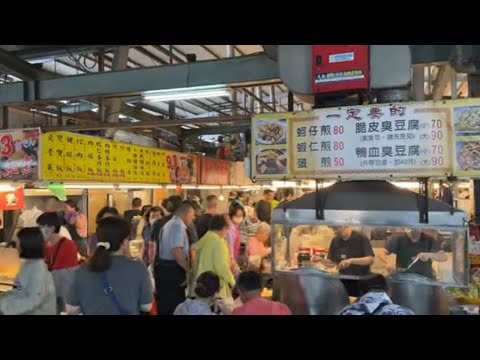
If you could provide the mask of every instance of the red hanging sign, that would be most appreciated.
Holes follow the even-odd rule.
[[[11,191],[0,191],[0,210],[20,210],[24,208],[24,189],[20,187],[16,189]]]

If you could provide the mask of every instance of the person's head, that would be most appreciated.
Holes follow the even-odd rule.
[[[217,233],[223,238],[227,237],[228,227],[228,223],[226,217],[223,215],[214,215],[210,221],[209,224],[209,230]]]
[[[79,211],[79,209],[77,205],[73,200],[69,199],[64,202],[65,206],[65,210],[66,212]]]
[[[389,288],[386,280],[385,277],[380,274],[375,274],[367,278],[363,279],[358,282],[359,289],[363,295],[367,294],[369,292],[384,292],[388,293]]]
[[[59,233],[62,225],[62,221],[59,215],[55,212],[46,212],[39,216],[36,221],[43,235],[45,240],[49,240],[52,235]]]
[[[113,255],[120,255],[128,253],[130,230],[129,224],[123,219],[119,217],[107,217],[99,221],[96,232],[98,241],[96,249],[88,261],[88,268],[94,272],[103,272],[107,270],[111,267]]]
[[[44,259],[44,238],[41,230],[37,227],[28,227],[22,229],[18,232],[19,244],[19,257],[25,259]]]
[[[241,224],[244,220],[246,215],[244,208],[239,204],[237,203],[230,206],[229,211],[229,216],[232,221],[237,225]]]
[[[202,204],[202,200],[198,195],[194,195],[192,198],[192,201],[194,201],[198,203],[200,205]]]
[[[220,289],[220,279],[218,275],[211,271],[207,271],[200,274],[197,279],[194,291],[198,298],[205,299],[214,298]]]
[[[270,235],[271,228],[269,224],[265,222],[261,222],[257,224],[256,225],[254,229],[254,234],[256,238],[260,241],[264,243],[268,242]]]
[[[238,192],[237,199],[239,201],[243,204],[245,204],[245,193],[243,192]]]
[[[242,304],[250,300],[257,298],[261,296],[262,289],[261,278],[257,272],[253,271],[248,271],[240,273],[238,277],[236,284]]]
[[[162,210],[160,207],[156,206],[153,207],[146,213],[145,218],[151,225],[158,219],[162,217]]]
[[[337,233],[343,240],[348,240],[350,237],[352,233],[352,229],[348,226],[342,226],[338,228]]]
[[[264,200],[268,202],[271,202],[274,198],[275,192],[270,189],[265,189],[263,193]]]
[[[175,215],[181,219],[187,226],[191,224],[193,221],[195,216],[194,209],[190,201],[183,201],[177,211],[176,210]]]
[[[420,239],[422,232],[420,229],[412,228],[405,228],[405,232],[412,242],[418,242]]]
[[[170,214],[174,214],[179,208],[181,205],[183,201],[181,196],[177,195],[173,195],[166,199],[166,200],[163,206]]]
[[[192,206],[194,210],[195,218],[197,218],[201,216],[202,215],[202,211],[199,203],[195,201],[191,201]]]
[[[119,213],[117,209],[113,207],[111,207],[105,206],[107,207],[103,207],[97,214],[96,219],[96,223],[98,224],[100,220],[101,220],[108,217],[114,217],[114,216],[118,217],[119,215]]]
[[[141,208],[141,212],[140,214],[141,216],[145,216],[149,211],[152,207],[151,205],[145,205]]]
[[[283,196],[285,201],[291,201],[295,199],[295,192],[293,188],[285,188],[283,191]]]
[[[137,197],[132,200],[132,209],[140,209],[142,206],[142,200],[139,198]]]
[[[206,199],[205,209],[207,213],[211,214],[215,214],[217,213],[218,205],[218,201],[217,196],[213,195],[209,195]]]

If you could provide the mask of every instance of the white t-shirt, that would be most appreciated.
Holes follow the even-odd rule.
[[[61,227],[59,233],[60,236],[72,240],[72,239],[71,235],[66,227],[62,226]]]

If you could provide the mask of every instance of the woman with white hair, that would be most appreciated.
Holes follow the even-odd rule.
[[[248,260],[248,264],[247,269],[249,270],[260,271],[263,259],[270,255],[271,251],[271,247],[269,245],[269,241],[271,228],[269,224],[265,222],[260,223],[256,224],[252,227],[252,236],[248,240],[246,249],[246,253]]]

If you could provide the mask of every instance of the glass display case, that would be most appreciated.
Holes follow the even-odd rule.
[[[273,253],[273,271],[290,271],[300,268],[313,268],[328,274],[336,275],[341,278],[348,278],[358,273],[359,277],[365,272],[339,268],[338,257],[334,254],[336,250],[331,247],[333,240],[342,241],[342,230],[349,228],[354,238],[368,240],[368,245],[357,240],[357,249],[345,249],[344,253],[360,251],[359,256],[367,256],[370,246],[373,253],[373,264],[364,266],[374,273],[378,273],[387,276],[397,273],[412,273],[425,276],[446,286],[460,286],[468,284],[467,257],[467,232],[467,228],[449,229],[439,229],[424,227],[353,226],[300,225],[289,225],[275,224],[272,229]],[[334,264],[326,264],[322,259],[332,259]],[[428,253],[425,257],[417,260],[417,254]],[[349,254],[339,254],[341,260],[342,256],[352,258]]]
[[[272,266],[275,288],[274,297],[288,304],[296,314],[332,314],[341,310],[346,298],[362,294],[354,286],[374,273],[386,276],[394,303],[413,309],[416,314],[447,314],[449,309],[445,288],[451,286],[468,286],[469,280],[467,213],[444,203],[404,189],[400,189],[387,181],[352,181],[337,183],[291,202],[281,204],[274,210],[271,239],[272,253]]]

